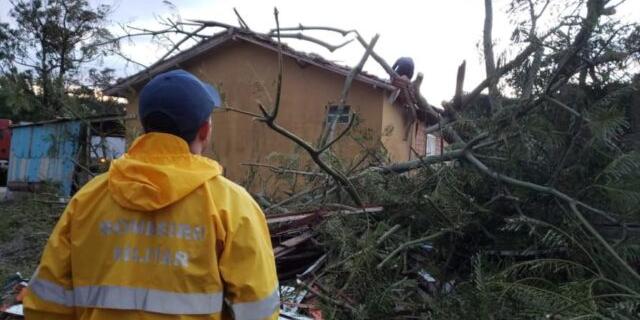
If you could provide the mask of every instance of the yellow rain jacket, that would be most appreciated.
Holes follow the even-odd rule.
[[[274,257],[266,221],[261,209],[244,189],[221,176],[221,168],[215,161],[190,153],[187,144],[179,138],[168,134],[151,133],[138,138],[123,157],[113,162],[108,173],[94,178],[74,196],[50,236],[37,271],[32,280],[24,304],[27,320],[83,319],[222,319],[232,315],[236,319],[278,319],[279,297]]]

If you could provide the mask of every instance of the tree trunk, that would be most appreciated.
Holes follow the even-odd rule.
[[[486,74],[487,78],[491,77],[495,72],[496,67],[493,48],[492,37],[492,22],[493,18],[492,9],[492,0],[485,0],[485,18],[484,22],[483,43],[485,60]],[[489,86],[489,92],[492,99],[498,96],[497,85],[497,81],[493,81]]]

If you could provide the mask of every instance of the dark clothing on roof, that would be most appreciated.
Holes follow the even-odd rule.
[[[412,58],[408,57],[400,57],[394,64],[392,68],[397,74],[401,76],[405,76],[410,79],[413,77],[414,69],[414,63]]]

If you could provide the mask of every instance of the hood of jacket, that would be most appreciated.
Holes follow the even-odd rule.
[[[169,134],[157,133],[148,133],[135,140],[125,155],[118,159],[113,161],[108,172],[108,185],[111,196],[120,206],[137,211],[151,211],[163,208],[180,200],[209,180],[222,173],[222,168],[217,162],[202,156],[191,154],[187,143],[180,138]]]

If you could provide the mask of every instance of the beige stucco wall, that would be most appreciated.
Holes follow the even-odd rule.
[[[411,147],[415,139],[415,124],[411,125],[407,129],[408,118],[403,107],[391,104],[388,99],[388,95],[384,95],[382,105],[381,141],[387,151],[391,162],[400,162],[407,161],[414,158],[411,151]]]
[[[202,79],[216,85],[220,90],[224,100],[229,106],[259,114],[256,100],[259,100],[267,106],[271,106],[274,97],[278,63],[276,52],[255,45],[239,41],[218,49],[181,67],[195,74]],[[344,76],[310,65],[302,65],[290,58],[285,58],[281,106],[277,122],[284,127],[310,142],[315,143],[320,135],[325,117],[326,105],[337,101],[344,83]],[[212,150],[209,155],[220,162],[226,169],[225,174],[232,179],[240,182],[246,175],[248,169],[240,164],[246,162],[267,162],[267,157],[274,152],[288,154],[294,152],[294,144],[268,128],[264,123],[256,121],[248,116],[231,112],[215,112],[214,116],[213,143]],[[347,102],[360,118],[362,122],[357,132],[365,132],[372,136],[367,145],[379,144],[384,117],[390,117],[397,121],[393,116],[392,106],[383,106],[384,90],[355,80]],[[362,148],[350,139],[345,137],[336,147],[340,155],[347,159],[354,158]],[[131,92],[127,109],[128,114],[137,114],[137,93]],[[134,135],[140,132],[136,119],[129,122],[129,131]],[[387,142],[396,139],[387,137]]]

